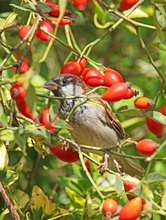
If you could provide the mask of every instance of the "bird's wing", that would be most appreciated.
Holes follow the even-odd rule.
[[[100,99],[101,105],[104,107],[105,111],[106,123],[113,128],[114,128],[114,129],[117,133],[120,139],[122,139],[126,137],[127,137],[127,135],[120,122],[117,118],[112,111],[111,107],[109,105],[106,101]]]

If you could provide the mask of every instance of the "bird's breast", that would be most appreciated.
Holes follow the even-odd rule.
[[[91,103],[85,102],[87,103],[81,104],[74,110],[69,119],[69,123],[72,128],[70,131],[71,134],[77,143],[84,145],[92,146],[96,147],[105,148],[116,146],[119,144],[119,140],[117,134],[114,130],[113,128],[108,125],[104,114],[103,109],[98,106]],[[61,110],[58,116],[62,118],[62,119],[66,118],[73,108],[74,104],[79,104],[77,103],[72,103],[68,102],[62,107],[61,105]],[[66,109],[69,109],[69,105],[71,109],[71,110],[67,111]]]

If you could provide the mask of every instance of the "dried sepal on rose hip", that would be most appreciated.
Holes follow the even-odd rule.
[[[147,97],[143,96],[136,98],[134,102],[135,107],[141,109],[146,110],[150,108],[155,104],[153,100]]]
[[[156,142],[150,139],[143,139],[139,141],[138,141],[136,145],[136,147],[137,151],[141,153],[142,155],[149,156],[153,154],[157,149],[159,146],[160,145]]]

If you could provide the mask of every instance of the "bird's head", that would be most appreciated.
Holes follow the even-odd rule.
[[[78,77],[74,75],[70,74],[62,74],[55,77],[54,77],[43,85],[43,87],[47,89],[52,91],[55,96],[60,97],[74,96],[78,96],[84,94],[87,90],[85,83]]]

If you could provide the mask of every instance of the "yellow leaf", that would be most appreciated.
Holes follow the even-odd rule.
[[[37,186],[34,186],[32,192],[31,207],[32,211],[39,211],[39,209],[42,214],[42,217],[53,214],[56,208],[56,204],[51,200],[49,199],[47,195],[45,195],[43,191]]]
[[[67,187],[65,187],[66,192],[69,197],[74,204],[74,205],[78,207],[79,206],[84,207],[85,203],[85,199],[72,190]]]
[[[138,8],[132,12],[128,17],[131,19],[140,18],[147,18],[150,16],[148,14],[141,10],[141,9]],[[126,14],[129,12],[127,11],[125,12],[123,13]]]

